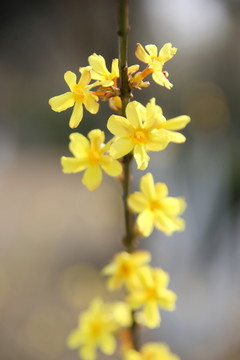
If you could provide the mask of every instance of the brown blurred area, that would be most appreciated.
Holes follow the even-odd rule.
[[[49,97],[68,91],[62,76],[67,69],[77,73],[79,66],[86,66],[88,56],[95,52],[104,56],[109,67],[112,58],[117,57],[117,1],[45,0],[39,2],[23,1],[9,1],[2,4],[0,27],[0,90],[0,207],[1,211],[0,224],[0,360],[72,360],[78,358],[77,352],[69,351],[66,346],[66,336],[76,325],[79,312],[84,309],[96,294],[108,299],[118,298],[118,294],[107,294],[104,280],[100,273],[101,269],[121,247],[121,239],[124,230],[120,185],[105,176],[102,186],[94,192],[89,192],[81,185],[81,174],[71,175],[62,174],[59,160],[62,155],[68,156],[68,137],[71,132],[68,122],[71,110],[57,114],[51,111],[48,102]],[[165,66],[175,87],[170,91],[153,84],[147,89],[135,94],[135,99],[145,103],[154,96],[168,119],[186,113],[193,118],[186,131],[187,141],[184,145],[170,145],[164,152],[153,154],[149,168],[156,180],[166,182],[173,196],[185,196],[188,204],[186,215],[187,228],[185,232],[168,238],[155,231],[150,239],[141,240],[140,246],[153,252],[153,266],[161,266],[171,274],[170,288],[178,293],[177,310],[173,313],[162,313],[162,326],[154,331],[144,331],[141,335],[142,340],[168,342],[172,349],[185,360],[238,360],[240,356],[240,261],[240,220],[239,103],[240,55],[239,37],[240,25],[240,1],[192,0],[130,0],[129,65],[139,63],[134,56],[136,42],[146,45],[153,42],[159,47],[168,42],[179,48],[177,55]],[[97,117],[86,112],[78,130],[85,134],[93,128],[105,129],[106,122],[111,113],[106,103],[102,103]],[[137,189],[140,175],[134,167],[133,188]]]

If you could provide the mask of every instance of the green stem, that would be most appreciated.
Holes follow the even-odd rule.
[[[128,78],[128,66],[127,61],[128,43],[129,21],[129,9],[128,0],[119,0],[119,16],[118,20],[119,26],[118,32],[119,40],[119,62],[120,84],[121,99],[122,103],[121,115],[126,117],[126,107],[130,100],[131,96],[131,91],[129,87]],[[123,192],[124,217],[125,221],[125,235],[123,239],[123,243],[129,253],[134,251],[135,247],[134,220],[133,216],[130,212],[127,204],[127,200],[130,193],[131,167],[132,153],[130,153],[123,157],[122,165],[123,163],[123,178],[122,182]],[[138,350],[138,338],[137,325],[134,319],[134,310],[132,313],[133,323],[130,329],[133,347]]]

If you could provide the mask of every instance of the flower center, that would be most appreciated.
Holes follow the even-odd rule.
[[[133,135],[133,139],[134,139],[136,143],[146,143],[148,142],[148,138],[146,133],[142,130],[137,130]]]
[[[75,95],[75,100],[78,101],[83,102],[84,98],[84,92],[81,86],[79,85],[75,85],[74,89],[73,90],[73,91]]]
[[[155,300],[156,298],[156,292],[154,288],[149,288],[147,291],[146,296],[148,301]]]
[[[149,205],[151,211],[152,211],[156,210],[160,208],[160,204],[159,200],[155,199],[153,201],[152,199]]]
[[[90,149],[89,154],[89,161],[90,163],[95,165],[98,164],[99,164],[101,158],[101,154],[95,149],[91,148],[93,149]]]
[[[131,274],[132,270],[132,268],[131,264],[123,263],[122,265],[121,263],[120,272],[122,276],[123,277],[127,277]]]
[[[91,328],[91,332],[92,336],[96,338],[97,337],[99,337],[100,333],[101,335],[102,329],[102,324],[99,322],[95,321],[94,323],[93,321]]]

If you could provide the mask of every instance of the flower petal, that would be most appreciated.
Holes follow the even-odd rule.
[[[91,74],[90,67],[86,67],[81,70],[82,74],[79,81],[79,85],[83,88],[87,85],[88,85],[91,80]]]
[[[190,121],[191,120],[189,116],[183,115],[176,117],[168,120],[161,126],[165,128],[165,129],[174,130],[180,130],[184,128]]]
[[[165,234],[170,235],[175,231],[177,231],[176,224],[173,218],[170,217],[166,215],[163,211],[159,210],[156,210],[155,213],[155,226],[160,230],[164,232]]]
[[[78,102],[76,102],[74,106],[73,110],[69,123],[70,128],[74,129],[75,128],[78,126],[82,119],[83,115],[83,107],[82,103]]]
[[[88,134],[88,138],[90,139],[91,147],[97,150],[99,150],[104,142],[105,138],[105,135],[103,131],[99,129],[92,129]]]
[[[160,316],[157,304],[154,302],[149,302],[144,306],[143,311],[144,324],[150,328],[155,328],[159,326],[160,324]]]
[[[111,176],[115,176],[113,177],[119,176],[122,172],[122,166],[119,161],[115,160],[113,160],[110,156],[104,155],[102,159],[101,166],[106,173]]]
[[[74,72],[68,71],[66,73],[65,71],[64,78],[69,87],[72,92],[73,92],[74,86],[76,86],[76,83],[77,79],[76,74],[72,73]]]
[[[89,56],[88,60],[90,65],[93,69],[94,79],[98,80],[102,80],[102,78],[104,78],[109,75],[109,71],[107,69],[104,57],[95,53],[93,55]],[[100,78],[96,75],[100,75],[101,78]]]
[[[148,200],[153,200],[157,198],[157,195],[155,189],[154,181],[153,177],[151,173],[147,173],[146,175],[142,176],[141,180],[140,181],[140,188],[142,192]]]
[[[118,58],[117,60],[116,58],[112,60],[111,73],[113,78],[118,78],[119,76],[119,63]]]
[[[98,98],[97,96],[89,92],[85,95],[84,102],[84,104],[86,108],[90,113],[95,114],[97,113],[99,109]]]
[[[141,61],[148,64],[149,63],[151,59],[150,57],[144,49],[142,45],[139,43],[137,43],[137,48],[135,52],[136,57]]]
[[[86,159],[81,159],[69,157],[62,156],[61,159],[61,163],[63,168],[63,172],[66,173],[76,173],[81,171],[84,170],[87,166],[88,165]]]
[[[166,184],[164,183],[157,183],[155,184],[155,188],[156,194],[158,199],[161,199],[167,196],[168,194],[168,189]]]
[[[165,149],[169,143],[170,140],[169,139],[168,135],[165,131],[161,130],[154,130],[156,131],[152,131],[149,135],[149,141],[146,146],[147,150],[152,151],[160,151]]]
[[[133,154],[137,164],[137,168],[141,170],[145,170],[147,168],[150,158],[147,153],[146,150],[146,146],[141,144],[136,144],[134,147]]]
[[[162,71],[157,70],[153,72],[152,77],[155,82],[160,85],[165,87],[170,90],[173,86],[173,84],[171,84],[167,78],[166,78],[162,72]]]
[[[134,131],[134,129],[131,123],[124,117],[116,115],[111,115],[109,118],[107,123],[107,127],[111,133],[115,135],[120,137],[131,136],[131,135]]]
[[[141,112],[142,106],[139,102],[135,101],[133,101],[129,103],[126,108],[126,116],[128,120],[133,126],[136,129],[138,129],[142,127],[142,119]]]
[[[156,45],[150,44],[148,45],[146,45],[145,48],[151,57],[157,57],[158,53],[157,55],[158,50]]]
[[[81,157],[86,156],[89,149],[89,142],[87,138],[86,137],[79,133],[72,133],[69,138],[70,138],[70,141],[69,148],[73,155],[78,158],[83,158]]]
[[[82,179],[82,183],[90,190],[94,190],[98,187],[100,186],[102,179],[102,172],[99,166],[89,166],[86,170]]]
[[[164,132],[168,138],[169,142],[180,143],[184,143],[186,141],[186,137],[182,134],[179,132],[173,131],[162,129],[162,132]]]
[[[130,138],[119,138],[114,141],[110,148],[110,155],[115,159],[117,159],[122,157],[129,153],[133,150],[134,144],[133,140]]]
[[[65,110],[73,106],[75,102],[74,94],[70,93],[72,92],[68,92],[61,95],[56,96],[49,99],[49,105],[51,106],[52,110],[56,112],[60,112]]]
[[[140,232],[143,236],[147,237],[152,233],[154,225],[154,216],[153,212],[147,209],[148,210],[144,210],[137,218],[137,225]]]
[[[101,342],[99,345],[103,353],[107,355],[112,355],[114,352],[116,348],[116,341],[113,335],[112,335],[108,333],[103,336],[102,335]]]
[[[174,47],[173,48],[171,43],[167,43],[160,49],[159,53],[159,57],[162,63],[163,64],[169,60],[176,54],[177,50],[178,49]]]
[[[145,196],[140,192],[136,192],[132,194],[128,197],[128,205],[133,212],[140,213],[147,209],[148,205],[148,202]]]
[[[69,335],[67,339],[67,343],[69,348],[71,349],[75,349],[79,347],[82,343],[82,340],[81,331],[78,330],[80,329],[74,329]]]

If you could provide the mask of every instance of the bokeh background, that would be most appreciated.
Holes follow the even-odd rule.
[[[0,38],[1,117],[0,128],[0,230],[0,360],[73,360],[78,358],[77,352],[69,351],[66,346],[66,336],[76,325],[79,312],[86,307],[96,294],[101,294],[106,300],[119,296],[107,293],[100,270],[121,247],[121,238],[124,230],[120,185],[105,176],[101,189],[89,193],[81,184],[81,174],[62,175],[59,159],[61,155],[68,155],[69,118],[71,110],[57,114],[51,111],[48,102],[49,97],[68,91],[62,76],[66,70],[78,71],[79,66],[85,66],[89,55],[95,52],[104,56],[109,67],[112,58],[117,57],[117,0],[66,0],[18,1],[8,0],[1,5]],[[171,274],[171,287],[179,296],[175,313],[162,313],[163,320],[160,329],[141,332],[142,340],[166,341],[176,353],[186,360],[240,360],[240,242],[239,200],[240,192],[239,138],[240,22],[240,0],[130,0],[130,15],[129,64],[137,64],[134,54],[136,43],[162,45],[167,41],[179,48],[177,55],[165,66],[175,87],[170,91],[155,85],[135,95],[135,99],[145,103],[154,96],[168,118],[183,114],[191,115],[192,121],[185,131],[187,142],[183,145],[170,145],[164,152],[153,154],[149,168],[157,181],[167,182],[172,196],[185,196],[188,206],[185,216],[187,223],[187,230],[169,238],[155,231],[149,240],[141,240],[140,246],[153,252],[153,265],[162,267]],[[92,128],[104,128],[110,112],[107,104],[102,103],[97,117],[86,112],[78,130],[85,134]],[[134,167],[134,190],[138,187],[139,174]]]

